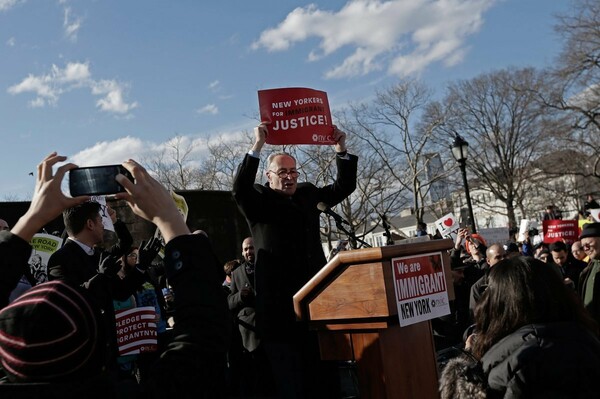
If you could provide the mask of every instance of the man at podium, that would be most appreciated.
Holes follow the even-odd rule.
[[[268,126],[262,122],[254,131],[255,142],[239,167],[233,184],[233,195],[252,232],[256,254],[255,267],[256,289],[256,326],[272,365],[278,398],[329,398],[336,397],[337,374],[336,365],[320,361],[317,333],[309,330],[306,324],[296,321],[293,305],[293,295],[327,263],[321,244],[319,228],[320,202],[325,203],[330,207],[340,203],[356,189],[357,157],[346,152],[346,134],[333,125],[332,137],[335,141],[337,176],[332,184],[322,187],[306,182],[298,183],[299,174],[295,159],[289,154],[280,152],[271,154],[267,160],[266,185],[254,184],[260,161],[260,152],[266,141]]]

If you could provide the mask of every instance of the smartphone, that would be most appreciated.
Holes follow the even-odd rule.
[[[94,196],[99,195],[106,195],[113,194],[125,191],[124,187],[115,180],[116,175],[120,173],[124,175],[133,182],[134,179],[130,172],[121,165],[107,165],[103,166],[81,167],[69,171],[69,190],[72,197],[84,195]]]

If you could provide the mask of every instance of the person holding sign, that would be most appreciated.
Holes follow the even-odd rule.
[[[256,254],[255,266],[256,296],[256,327],[272,364],[278,397],[284,398],[311,397],[336,397],[332,383],[338,380],[335,367],[320,360],[316,332],[308,330],[306,325],[296,321],[293,305],[293,295],[327,263],[321,244],[319,228],[320,202],[330,207],[340,203],[356,189],[357,157],[348,153],[346,147],[346,134],[333,125],[332,135],[335,142],[337,177],[332,184],[322,187],[306,182],[298,183],[299,174],[295,159],[290,155],[282,152],[271,154],[267,160],[266,185],[254,184],[260,161],[259,156],[269,133],[267,124],[263,123],[254,129],[255,139],[253,146],[240,165],[234,181],[233,196],[240,210],[246,219],[251,230]]]

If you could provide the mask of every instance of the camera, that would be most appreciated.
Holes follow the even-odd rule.
[[[104,166],[80,167],[69,171],[69,190],[72,197],[84,195],[92,196],[114,194],[125,191],[124,187],[114,179],[119,174],[125,175],[132,183],[134,179],[130,172],[121,165],[106,165]]]

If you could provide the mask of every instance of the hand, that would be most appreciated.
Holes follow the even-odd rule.
[[[252,150],[257,152],[261,150],[266,141],[266,137],[268,134],[268,128],[266,123],[262,123],[255,127],[254,129],[255,141]]]
[[[459,249],[461,245],[462,241],[468,237],[468,230],[465,228],[459,228],[455,241],[455,249]]]
[[[99,263],[98,272],[108,277],[112,277],[116,276],[122,265],[120,261],[120,257],[118,257],[102,252]]]
[[[57,169],[54,176],[52,169],[54,165],[67,159],[66,157],[53,152],[46,157],[37,167],[37,179],[32,200],[26,213],[22,216],[11,230],[12,233],[20,237],[27,242],[48,223],[55,219],[66,209],[90,200],[90,196],[82,196],[71,198],[64,195],[61,189],[62,181],[66,172],[77,167],[77,165],[70,163],[63,165]]]
[[[342,152],[347,151],[345,140],[346,140],[346,133],[338,129],[336,125],[333,125],[333,137],[334,141],[336,141],[335,147],[335,151],[338,152]]]
[[[128,178],[121,174],[116,175],[116,179],[125,189],[126,193],[119,193],[115,195],[116,199],[123,199],[127,201],[129,206],[135,214],[145,219],[154,223],[159,229],[164,239],[165,244],[177,236],[191,234],[171,195],[164,186],[163,186],[148,173],[145,168],[133,160],[129,160],[121,164],[134,175],[135,183],[131,182]]]
[[[117,221],[117,215],[115,210],[107,203],[106,206],[107,212],[113,224]]]
[[[146,241],[142,241],[138,254],[138,262],[137,267],[142,270],[147,270],[151,263],[155,258],[162,247],[161,240],[157,237],[153,236],[150,240]]]

